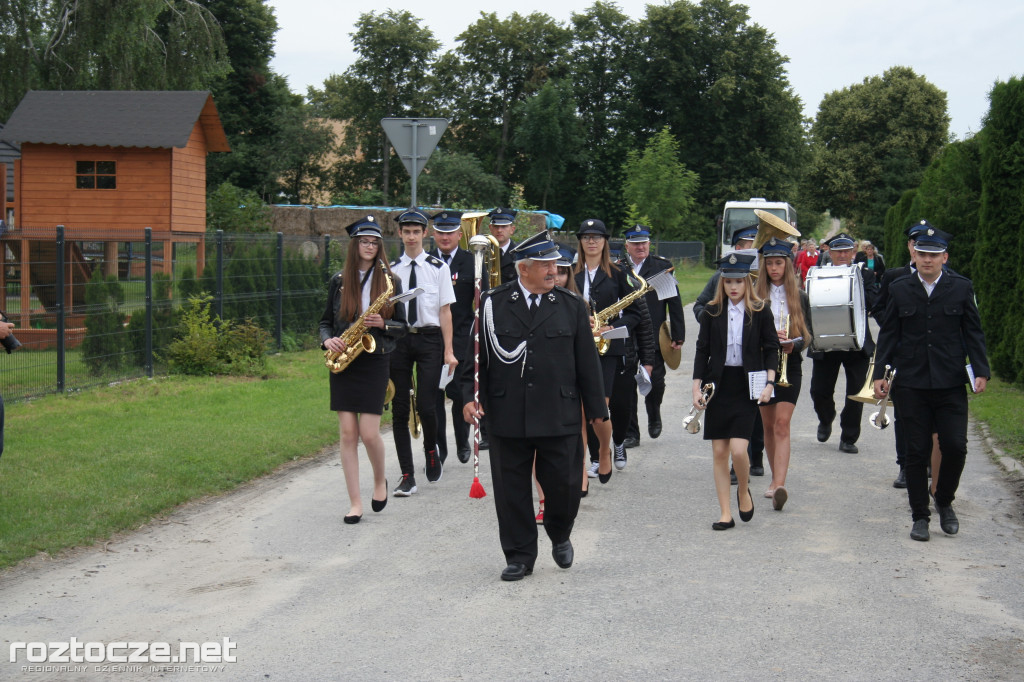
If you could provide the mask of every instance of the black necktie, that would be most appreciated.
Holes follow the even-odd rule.
[[[409,303],[408,308],[408,321],[409,326],[415,326],[417,319],[417,299],[413,298]],[[415,289],[417,284],[416,275],[416,261],[412,260],[410,263],[409,290],[411,291]]]
[[[451,254],[442,254],[445,264],[451,265],[450,264],[452,256]]]
[[[531,313],[535,314],[539,305],[539,298],[540,298],[538,294],[530,294],[529,299],[530,304],[529,307]]]

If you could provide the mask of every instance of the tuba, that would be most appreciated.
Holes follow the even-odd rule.
[[[379,266],[384,273],[386,288],[359,317],[340,336],[346,347],[343,351],[339,352],[328,350],[324,353],[326,367],[333,373],[339,373],[345,370],[350,363],[364,351],[373,353],[376,347],[376,342],[372,335],[367,332],[365,318],[371,314],[377,314],[387,302],[394,290],[394,286],[386,265],[383,261],[378,261]]]
[[[600,336],[600,329],[627,307],[646,294],[650,287],[644,278],[636,273],[632,275],[639,281],[640,285],[637,289],[601,311],[594,314],[594,319],[592,331],[599,354],[603,356],[607,353],[611,342]]]
[[[783,219],[767,211],[759,209],[754,209],[754,213],[758,219],[758,228],[752,248],[756,250],[759,249],[773,237],[780,241],[784,241],[789,237],[798,237],[802,235],[797,229],[791,226]]]
[[[459,243],[460,248],[472,252],[486,252],[486,259],[489,276],[489,288],[494,288],[501,284],[501,252],[500,247],[495,237],[489,234],[480,234],[480,224],[483,218],[488,216],[488,213],[474,212],[472,213],[464,213],[461,219],[462,227],[462,232]],[[486,245],[480,240],[486,240]]]

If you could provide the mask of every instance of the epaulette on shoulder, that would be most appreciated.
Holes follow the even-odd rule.
[[[444,265],[443,261],[433,256],[428,254],[425,259],[428,263],[436,268],[440,269]]]
[[[666,257],[655,254],[650,254],[649,258],[671,265],[671,260]]]
[[[401,262],[400,258],[390,263],[390,267],[392,268],[396,268]]]
[[[487,293],[493,294],[507,291],[518,284],[515,280],[503,283],[487,291]]]
[[[343,277],[343,271],[339,271],[333,275],[331,279],[334,280],[341,280]]]

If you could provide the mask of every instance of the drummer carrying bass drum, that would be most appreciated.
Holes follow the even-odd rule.
[[[864,316],[863,323],[865,332],[864,343],[860,349],[840,349],[808,352],[813,361],[813,366],[810,390],[814,408],[818,418],[817,438],[819,442],[826,442],[831,435],[836,411],[834,396],[840,365],[845,369],[846,381],[845,395],[856,394],[864,383],[871,357],[874,351],[874,341],[867,323],[867,311],[872,309],[875,302],[876,289],[874,273],[862,268],[864,309],[856,313]],[[860,436],[863,403],[845,397],[845,404],[840,416],[840,436],[839,451],[846,453],[858,453],[856,443]],[[855,255],[855,240],[847,233],[840,233],[826,242],[832,259],[832,267],[851,266]],[[811,318],[816,335],[829,333],[813,319],[815,311],[812,294]]]

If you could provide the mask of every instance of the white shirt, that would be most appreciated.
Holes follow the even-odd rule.
[[[544,294],[535,294],[526,289],[523,284],[521,279],[518,279],[517,282],[526,302],[527,307],[532,310],[530,302],[530,296],[537,296],[536,303],[539,307],[540,301]]]
[[[784,285],[778,285],[770,284],[770,299],[773,313],[777,324],[779,324],[783,314],[789,315],[785,289]]]
[[[370,305],[370,292],[372,288],[372,276],[365,279],[365,284],[361,289],[361,302],[360,313],[365,312]],[[366,275],[366,270],[359,270],[359,280],[362,284]]]
[[[409,285],[413,259],[416,263],[416,288],[423,288],[423,293],[417,297],[417,319],[415,327],[440,327],[440,310],[442,306],[452,304],[456,300],[451,280],[450,269],[442,260],[429,255],[425,252],[421,252],[415,259],[409,258],[408,254],[403,254],[390,269],[401,280],[404,292],[414,288]],[[408,310],[408,301],[405,306]]]
[[[584,266],[586,275],[584,279],[582,296],[586,301],[590,301],[590,283],[596,275],[597,271],[600,267],[600,264],[592,269],[590,269]]]
[[[942,275],[942,273],[940,270],[939,276],[930,284],[925,280],[921,276],[919,271],[917,274],[919,279],[923,285],[925,289],[927,296],[930,297],[934,290]]]
[[[730,301],[727,309],[728,321],[728,329],[725,366],[742,366],[742,339],[745,308],[743,301],[738,304],[734,304]]]
[[[456,245],[450,253],[446,255],[439,247],[438,252],[439,256],[446,264],[450,266],[450,262],[459,251],[458,245]]]
[[[638,263],[635,263],[631,258],[627,258],[635,274],[640,272],[639,271],[642,267],[646,260],[646,258],[642,260]]]

